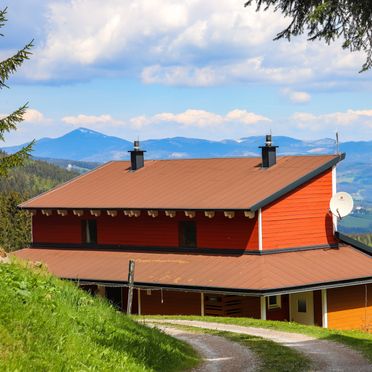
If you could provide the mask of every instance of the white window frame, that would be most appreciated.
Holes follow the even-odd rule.
[[[281,304],[281,295],[276,295],[274,296],[268,296],[267,298],[267,302],[268,308],[269,310],[273,309],[277,309],[282,307]],[[276,303],[274,304],[270,304],[270,298],[271,298],[274,297],[276,298]]]

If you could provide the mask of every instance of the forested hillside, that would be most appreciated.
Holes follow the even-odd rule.
[[[11,170],[7,176],[0,177],[0,247],[8,251],[15,250],[23,247],[31,241],[31,220],[28,213],[17,209],[17,205],[25,200],[49,189],[78,175],[78,173],[62,169],[56,166],[42,161],[32,160],[28,160],[25,165]]]

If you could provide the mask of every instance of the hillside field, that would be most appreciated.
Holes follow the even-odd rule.
[[[116,310],[104,300],[92,297],[71,283],[62,281],[48,274],[44,268],[32,266],[12,260],[10,264],[0,263],[0,371],[143,371],[168,371],[183,370],[198,364],[198,357],[190,347],[156,330],[140,325]]]

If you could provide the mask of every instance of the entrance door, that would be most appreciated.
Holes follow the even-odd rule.
[[[314,325],[314,315],[313,296],[313,292],[305,292],[301,293],[290,294],[291,301],[290,299],[291,315],[291,321],[297,322],[303,324],[310,325]]]

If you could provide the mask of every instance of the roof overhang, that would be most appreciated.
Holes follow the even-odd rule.
[[[169,253],[129,252],[34,248],[30,248],[14,252],[15,256],[27,260],[44,262],[52,274],[59,277],[84,283],[102,283],[125,286],[127,282],[129,260],[134,260],[136,264],[134,279],[137,288],[162,288],[178,290],[204,292],[216,292],[256,296],[269,294],[290,293],[319,289],[341,287],[360,284],[372,283],[372,260],[370,256],[348,245],[335,248],[287,252],[265,255],[233,255]]]

